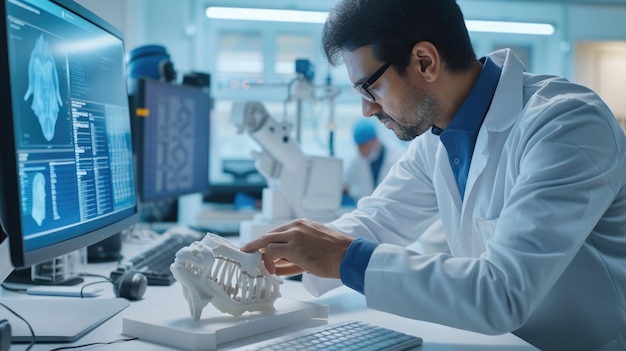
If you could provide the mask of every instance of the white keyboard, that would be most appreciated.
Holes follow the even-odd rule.
[[[359,321],[347,321],[325,325],[293,333],[285,336],[272,339],[237,349],[238,350],[279,350],[334,351],[346,351],[350,350],[361,351],[374,351],[378,350],[393,351],[405,350],[422,345],[421,338]]]

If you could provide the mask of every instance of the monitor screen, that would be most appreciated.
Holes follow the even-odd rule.
[[[137,210],[129,108],[125,75],[124,48],[121,33],[74,2],[63,0],[5,0],[1,9],[0,93],[3,115],[0,120],[2,185],[0,216],[3,230],[8,234],[13,265],[17,268],[30,266],[93,244],[119,232],[137,220]]]
[[[136,95],[131,96],[133,115],[133,136],[137,158],[138,183],[140,200],[144,202],[167,199],[174,200],[183,195],[204,192],[208,189],[209,169],[210,95],[198,87],[168,83],[142,77],[138,82]]]

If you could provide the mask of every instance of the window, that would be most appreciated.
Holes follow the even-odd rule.
[[[313,49],[314,45],[312,35],[286,34],[280,34],[276,36],[276,61],[274,65],[274,72],[281,75],[287,75],[291,77],[295,76],[295,63],[296,59],[308,59],[313,61]]]
[[[264,70],[264,65],[261,33],[231,32],[224,32],[219,34],[218,39],[219,43],[217,53],[216,71],[220,74],[253,76],[258,77],[262,77]]]

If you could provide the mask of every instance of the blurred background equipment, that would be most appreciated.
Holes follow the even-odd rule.
[[[291,135],[291,124],[284,122],[280,123],[271,117],[261,102],[247,102],[234,104],[231,117],[232,123],[236,125],[239,131],[248,133],[263,148],[262,152],[254,154],[258,171],[267,179],[268,187],[263,189],[262,210],[252,221],[241,222],[240,237],[243,242],[253,239],[269,229],[294,219],[304,217],[323,222],[334,219],[341,204],[341,192],[342,160],[333,157],[313,156],[306,155]]]

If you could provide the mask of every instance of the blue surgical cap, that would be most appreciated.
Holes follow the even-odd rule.
[[[361,145],[366,143],[372,140],[377,137],[376,130],[375,126],[368,120],[362,119],[357,122],[354,126],[353,133],[354,140],[357,145]]]

